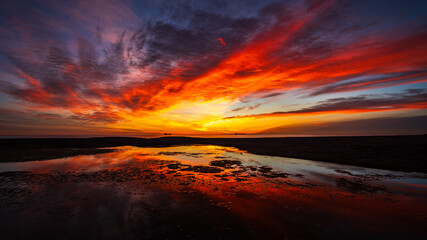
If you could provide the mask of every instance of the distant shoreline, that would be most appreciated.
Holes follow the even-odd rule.
[[[156,138],[108,137],[86,138],[30,138],[22,139],[18,138],[6,139],[0,139],[0,162],[9,162],[32,161],[108,152],[112,150],[98,148],[122,146],[128,145],[139,147],[160,147],[201,144],[235,147],[253,154],[287,157],[352,165],[366,167],[400,171],[411,171],[427,173],[427,158],[425,150],[427,146],[427,135],[389,136],[354,136],[338,137],[334,136],[322,137],[286,137],[252,138],[248,134],[243,138],[200,138],[171,136]]]
[[[105,138],[135,138],[152,139],[168,137],[191,138],[309,138],[318,137],[322,138],[341,137],[391,137],[404,136],[402,137],[411,136],[423,136],[427,134],[388,134],[366,135],[297,135],[275,134],[253,134],[247,133],[237,134],[233,133],[227,134],[220,134],[192,135],[182,135],[178,134],[168,133],[167,135],[163,134],[151,135],[144,136],[144,135],[127,136],[103,135],[90,135],[86,136],[74,135],[42,135],[26,136],[22,135],[4,136],[0,136],[0,140],[15,139],[82,139]]]

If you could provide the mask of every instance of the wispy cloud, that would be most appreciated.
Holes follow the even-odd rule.
[[[275,134],[298,135],[392,135],[403,134],[401,135],[410,134],[423,134],[427,133],[427,126],[425,123],[427,120],[427,116],[413,116],[409,117],[386,117],[363,119],[329,122],[305,123],[288,125],[267,129],[259,133],[264,134]]]
[[[422,109],[427,107],[427,91],[420,89],[410,89],[402,93],[378,95],[363,95],[355,97],[341,98],[334,98],[319,102],[310,107],[292,111],[281,111],[266,113],[246,115],[238,115],[224,118],[224,119],[243,118],[260,118],[267,117],[306,114],[342,113],[366,112],[394,110],[401,109]]]

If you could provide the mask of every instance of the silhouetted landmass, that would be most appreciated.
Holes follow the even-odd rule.
[[[42,160],[85,154],[92,154],[106,152],[112,150],[96,148],[121,146],[154,147],[181,145],[206,144],[233,147],[255,154],[296,158],[376,168],[403,171],[427,172],[427,159],[426,155],[427,135],[419,135],[415,136],[375,136],[353,137],[298,137],[276,138],[200,138],[178,137],[165,137],[149,139],[139,138],[112,137],[108,138],[50,139],[0,139],[0,162],[8,162]]]

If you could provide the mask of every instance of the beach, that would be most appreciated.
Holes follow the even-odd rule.
[[[207,144],[164,144],[176,138],[146,140],[156,146],[137,147],[128,145],[103,147],[101,152],[75,152],[76,155],[48,160],[0,163],[0,188],[1,192],[0,229],[4,237],[17,239],[38,238],[48,239],[65,237],[84,239],[102,238],[107,239],[326,239],[422,238],[425,234],[427,211],[425,204],[427,197],[427,177],[426,173],[385,170],[343,164],[269,155],[255,154],[241,148]],[[74,141],[35,140],[39,147],[54,143],[61,148],[73,142],[73,149],[88,148],[89,139]],[[93,145],[116,145],[120,138],[108,143],[104,140]],[[199,139],[183,139],[189,141]]]

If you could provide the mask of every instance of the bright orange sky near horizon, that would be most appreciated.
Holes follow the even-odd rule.
[[[218,2],[204,1],[184,1],[179,3],[126,1],[78,1],[74,4],[51,1],[15,1],[1,3],[0,100],[0,136],[159,136],[166,132],[175,135],[217,135],[238,133],[272,135],[350,135],[425,134],[427,129],[427,57],[426,4],[421,2],[365,1],[265,1],[246,3],[235,1]]]

